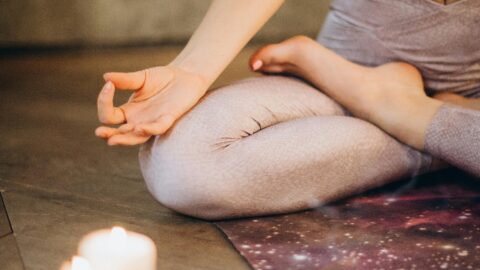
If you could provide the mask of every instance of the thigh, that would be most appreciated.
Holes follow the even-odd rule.
[[[227,146],[231,143],[255,134],[260,131],[279,123],[307,117],[333,115],[345,115],[349,114],[339,104],[312,86],[298,79],[281,76],[265,76],[245,79],[209,92],[200,101],[193,109],[176,122],[173,128],[167,133],[159,138],[160,141],[179,142],[195,140],[200,143],[189,145],[189,152],[193,148],[202,153],[214,152]]]
[[[208,129],[203,134],[207,136],[214,136],[207,138],[220,147],[224,146],[230,142],[244,138],[276,124],[296,119],[315,116],[338,115],[344,115],[349,114],[339,104],[312,86],[296,78],[280,76],[264,76],[242,80],[210,92],[187,117],[192,121],[212,124],[204,127]]]
[[[428,168],[430,158],[400,143],[370,123],[351,117],[335,102],[314,88],[296,79],[274,76],[244,80],[211,92],[164,136],[158,137],[143,146],[140,155],[141,168],[150,191],[162,203],[180,212],[204,218],[213,218],[280,213],[304,209],[382,184],[406,176],[418,173]]]

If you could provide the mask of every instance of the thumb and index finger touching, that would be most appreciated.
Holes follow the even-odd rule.
[[[111,72],[105,73],[103,77],[106,82],[98,97],[97,105],[98,109],[98,115],[100,122],[107,125],[116,124],[121,124],[126,122],[125,112],[119,107],[115,107],[113,101],[115,88],[126,90],[131,90],[136,91],[144,87],[147,75],[146,70],[127,73],[117,72]],[[142,143],[152,135],[164,133],[174,122],[174,118],[170,115],[165,115],[155,122],[141,124],[138,130],[143,131],[144,135],[139,135],[123,131],[122,127],[130,125],[128,123],[123,125],[119,128],[112,128],[104,126],[97,128],[96,135],[108,139],[109,144],[122,144],[126,145]]]
[[[113,72],[105,73],[103,76],[106,82],[99,95],[97,100],[98,116],[101,123],[106,124],[120,124],[126,121],[124,113],[121,108],[115,107],[113,103],[115,88],[121,89],[136,90],[140,89],[143,85],[145,81],[145,71],[138,71],[129,73]]]

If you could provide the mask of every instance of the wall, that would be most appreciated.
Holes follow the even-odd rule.
[[[208,7],[210,1],[206,0],[56,0],[0,0],[0,47],[33,46],[97,46],[155,44],[178,42],[185,42],[199,23]],[[329,4],[329,0],[287,0],[281,9],[255,38],[256,41],[274,41],[298,34],[316,35],[321,25]]]

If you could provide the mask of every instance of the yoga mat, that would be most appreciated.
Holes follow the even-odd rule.
[[[312,210],[285,215],[224,221],[216,223],[240,253],[254,269],[452,269],[480,269],[480,179],[474,179],[460,172],[449,170],[428,176],[399,183]]]

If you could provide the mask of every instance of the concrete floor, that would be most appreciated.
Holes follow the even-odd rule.
[[[101,73],[112,70],[129,71],[166,63],[175,56],[180,48],[168,47],[160,49],[146,48],[111,50],[30,53],[1,56],[0,73],[1,96],[0,103],[0,190],[4,201],[0,205],[0,268],[4,270],[17,269],[49,270],[58,268],[62,262],[76,253],[77,244],[81,237],[92,230],[119,225],[150,236],[157,244],[160,269],[249,269],[248,265],[218,230],[210,223],[176,214],[156,202],[147,191],[140,173],[137,160],[137,148],[108,147],[92,134],[97,124],[95,103],[97,94],[102,84]],[[254,48],[244,50],[215,85],[219,85],[250,75],[245,62]]]

